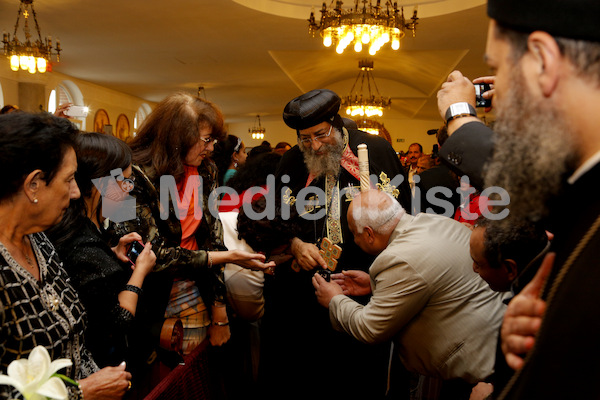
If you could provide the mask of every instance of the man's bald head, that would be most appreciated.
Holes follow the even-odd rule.
[[[353,226],[357,233],[362,233],[365,227],[369,226],[376,232],[380,234],[388,234],[393,230],[399,220],[405,212],[398,202],[388,193],[373,189],[365,192],[361,192],[358,196],[353,199],[348,210],[348,220]]]

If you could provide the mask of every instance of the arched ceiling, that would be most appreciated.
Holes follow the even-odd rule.
[[[309,36],[306,21],[313,6],[318,12],[323,2],[304,0],[181,0],[174,2],[154,0],[137,1],[107,0],[96,2],[77,0],[35,0],[34,4],[42,34],[60,38],[63,49],[60,63],[53,65],[56,71],[156,103],[177,89],[197,93],[198,86],[204,86],[207,98],[221,107],[228,122],[252,122],[258,113],[265,120],[280,120],[283,108],[289,100],[308,90],[325,87],[344,95],[348,94],[358,74],[358,61],[367,57],[350,49],[341,55],[322,46],[320,39]],[[404,37],[400,51],[383,48],[374,57],[374,76],[381,95],[392,97],[392,108],[383,118],[437,119],[436,91],[452,69],[459,69],[472,78],[488,73],[483,59],[488,20],[482,0],[418,1],[419,21],[416,37]],[[12,33],[20,0],[0,0],[0,28]],[[398,2],[412,9],[415,2]]]

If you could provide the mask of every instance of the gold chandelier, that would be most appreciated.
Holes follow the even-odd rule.
[[[37,72],[44,73],[48,70],[51,70],[52,42],[51,38],[47,37],[43,40],[41,34],[35,11],[33,5],[33,0],[21,0],[12,40],[9,34],[3,33],[4,54],[10,59],[11,70],[16,71],[20,69],[27,70],[33,74]],[[33,16],[33,20],[38,34],[38,39],[32,42],[29,26],[29,15]],[[23,30],[25,36],[25,41],[21,42],[17,37],[17,32],[21,15],[24,17]],[[61,50],[59,41],[57,39],[55,49],[56,61],[59,62],[59,55]]]
[[[260,117],[261,116],[257,115],[255,121],[255,125],[251,128],[248,130],[251,135],[252,139],[256,139],[260,140],[264,139],[266,130],[261,124]],[[258,122],[258,124],[256,124],[256,119]]]
[[[364,116],[368,117],[377,116],[381,117],[383,114],[383,110],[391,105],[391,98],[381,96],[374,79],[372,73],[374,62],[367,60],[361,60],[358,65],[360,71],[353,85],[349,95],[342,98],[342,106],[346,106],[346,114],[352,117],[360,116]],[[360,79],[360,91],[355,89]],[[374,86],[375,94],[371,91]]]
[[[316,32],[320,32],[325,47],[336,46],[336,52],[341,55],[345,48],[353,42],[355,52],[361,52],[364,46],[369,46],[369,54],[374,55],[385,44],[391,42],[391,48],[397,51],[400,47],[400,41],[405,35],[405,29],[411,30],[413,38],[416,32],[417,19],[417,10],[415,6],[412,18],[406,21],[402,7],[399,11],[397,2],[386,1],[384,11],[381,5],[381,0],[377,0],[374,7],[371,0],[355,0],[354,8],[344,10],[342,6],[343,2],[339,0],[335,1],[335,9],[332,0],[329,10],[324,2],[321,10],[321,18],[318,25],[315,20],[314,13],[312,11],[309,20],[309,33],[314,36]],[[359,6],[359,1],[363,3],[362,7]]]

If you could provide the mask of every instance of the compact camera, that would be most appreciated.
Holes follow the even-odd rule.
[[[491,90],[491,88],[490,84],[486,83],[482,83],[480,84],[474,84],[475,88],[476,96],[476,107],[485,107],[487,108],[492,106],[492,104],[491,99],[484,99],[482,96],[484,92]]]
[[[134,266],[139,255],[144,249],[145,247],[143,243],[139,241],[134,241],[129,244],[129,247],[127,253],[127,257]]]
[[[331,271],[326,269],[321,269],[316,272],[328,282],[330,281],[331,277]]]
[[[78,106],[72,105],[64,112],[66,116],[75,117],[87,117],[87,116],[89,112],[89,107],[83,106]]]

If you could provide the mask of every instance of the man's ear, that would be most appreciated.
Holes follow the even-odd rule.
[[[559,82],[562,63],[562,57],[559,46],[554,38],[546,32],[536,31],[529,35],[527,44],[529,52],[536,67],[533,73],[537,78],[537,82],[541,92],[546,97],[550,97],[555,90]]]
[[[517,264],[514,260],[510,259],[508,259],[503,261],[502,266],[503,264],[503,268],[505,268],[507,272],[507,276],[511,282],[515,280],[516,279],[518,275]]]
[[[365,235],[365,240],[366,238],[367,243],[371,244],[375,241],[375,237],[374,230],[369,226],[365,226],[363,230],[363,234]]]

